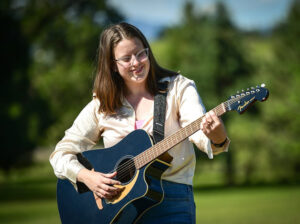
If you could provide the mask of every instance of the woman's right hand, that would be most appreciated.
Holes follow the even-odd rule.
[[[84,183],[87,187],[99,197],[102,198],[106,198],[108,199],[113,197],[117,195],[122,189],[123,188],[119,188],[112,186],[115,185],[120,185],[122,184],[118,181],[113,179],[112,178],[116,176],[117,172],[106,174],[83,168],[79,172],[77,176],[77,180]]]

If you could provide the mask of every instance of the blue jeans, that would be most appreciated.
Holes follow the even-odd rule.
[[[176,223],[196,224],[195,217],[195,206],[192,186],[183,184],[175,183],[167,181],[162,181],[164,192],[164,199],[159,205],[155,206],[149,210],[142,216],[138,222],[138,224],[150,224]]]

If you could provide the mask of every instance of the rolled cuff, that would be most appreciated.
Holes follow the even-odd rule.
[[[72,161],[74,162],[70,163],[67,169],[67,173],[66,175],[69,180],[70,180],[73,185],[76,185],[77,180],[77,176],[80,170],[84,168],[85,168],[82,164],[77,161]]]
[[[221,147],[213,147],[211,146],[213,152],[213,155],[217,155],[223,152],[228,152],[229,147],[230,143],[230,140],[227,136],[227,140],[225,144]],[[211,145],[211,143],[209,144]]]

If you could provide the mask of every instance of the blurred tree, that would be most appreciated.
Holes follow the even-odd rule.
[[[220,1],[217,5],[216,10],[215,24],[216,34],[215,39],[218,50],[216,56],[216,62],[215,66],[214,75],[216,78],[215,84],[218,88],[216,89],[216,93],[219,99],[223,97],[223,96],[227,96],[229,92],[232,92],[233,87],[240,83],[244,83],[247,78],[248,80],[252,71],[253,73],[253,68],[250,63],[246,61],[242,47],[240,42],[241,36],[238,35],[238,31],[233,26],[226,8]],[[228,185],[233,185],[235,182],[235,168],[234,153],[231,146],[231,148],[226,155],[226,167],[225,171],[226,175],[226,181]],[[246,86],[243,84],[242,88]]]
[[[28,71],[31,62],[30,55],[30,45],[27,39],[22,32],[21,27],[20,20],[16,18],[11,10],[4,10],[3,3],[1,4],[0,25],[2,32],[0,36],[1,45],[1,62],[2,68],[0,96],[1,100],[1,144],[2,154],[0,158],[0,168],[6,170],[15,165],[22,165],[31,162],[31,152],[36,143],[36,139],[40,133],[42,134],[49,119],[48,108],[46,102],[41,99],[36,93],[30,82]],[[42,116],[44,119],[39,120]]]
[[[300,131],[299,107],[300,95],[299,84],[300,86],[300,68],[299,64],[300,50],[299,38],[300,30],[298,24],[300,17],[300,13],[299,0],[293,3],[286,19],[271,33],[267,36],[263,36],[258,34],[245,34],[243,41],[246,41],[249,46],[255,46],[248,48],[248,55],[252,54],[255,57],[250,60],[256,65],[255,78],[253,79],[265,82],[270,91],[270,99],[262,105],[258,107],[253,111],[261,111],[255,117],[248,113],[242,116],[244,118],[232,117],[228,127],[231,132],[231,136],[236,140],[231,144],[243,146],[237,150],[236,157],[236,165],[239,171],[238,174],[240,182],[245,183],[262,183],[279,182],[284,183],[295,182],[299,183],[300,177],[299,173],[300,161],[300,144],[298,138]]]
[[[104,1],[91,0],[63,1],[56,0],[38,1],[34,0],[22,1],[7,0],[0,3],[1,45],[1,57],[2,71],[1,82],[2,86],[1,91],[1,125],[2,155],[0,161],[0,168],[6,170],[21,164],[30,162],[33,149],[39,144],[53,144],[63,135],[63,131],[69,126],[82,106],[91,95],[94,64],[98,42],[98,37],[103,27],[109,23],[121,20],[121,16]]]
[[[292,181],[300,181],[300,143],[299,139],[300,127],[300,118],[299,114],[300,108],[299,101],[300,103],[300,66],[299,62],[300,54],[300,41],[299,43],[300,29],[299,23],[300,17],[300,0],[294,0],[286,20],[275,29],[275,53],[276,59],[271,69],[272,73],[269,77],[274,92],[272,95],[272,107],[266,108],[268,114],[267,121],[267,127],[271,134],[266,142],[271,154],[269,163],[276,164],[273,168],[281,182]],[[284,164],[285,169],[282,169],[282,164]]]
[[[239,40],[240,36],[238,31],[232,24],[228,13],[224,4],[220,2],[216,4],[215,11],[212,15],[205,15],[195,12],[192,1],[188,1],[185,6],[184,11],[183,23],[176,27],[170,28],[163,33],[163,38],[168,47],[166,47],[168,52],[167,59],[162,61],[164,65],[176,70],[181,70],[183,74],[189,77],[195,81],[207,108],[210,109],[217,105],[221,100],[224,101],[229,97],[228,93],[232,94],[232,89],[236,88],[236,85],[249,78],[252,68],[249,63],[245,58],[243,49]],[[235,171],[234,166],[233,150],[226,154],[226,161],[225,178],[228,185],[234,184],[234,175]]]
[[[28,22],[24,22],[24,27],[28,27],[32,30],[39,30],[40,35],[34,41],[33,57],[35,62],[32,67],[32,81],[37,88],[41,96],[47,99],[51,107],[51,112],[55,118],[55,122],[48,128],[43,144],[54,144],[63,136],[63,132],[69,127],[76,116],[85,104],[91,99],[92,93],[92,89],[93,73],[95,69],[95,58],[98,45],[98,39],[102,29],[110,23],[114,23],[120,21],[122,17],[104,1],[92,0],[94,1],[66,1],[63,3],[59,1],[45,3],[36,3],[27,9],[27,14],[29,18],[32,13],[40,15],[43,10],[49,15],[39,19],[39,21],[48,21],[42,25],[34,20],[29,19]],[[52,15],[52,19],[47,19]],[[32,26],[37,28],[31,28]]]

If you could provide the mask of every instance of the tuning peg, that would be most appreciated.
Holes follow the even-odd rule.
[[[263,82],[261,85],[261,87],[265,87],[266,86]]]

